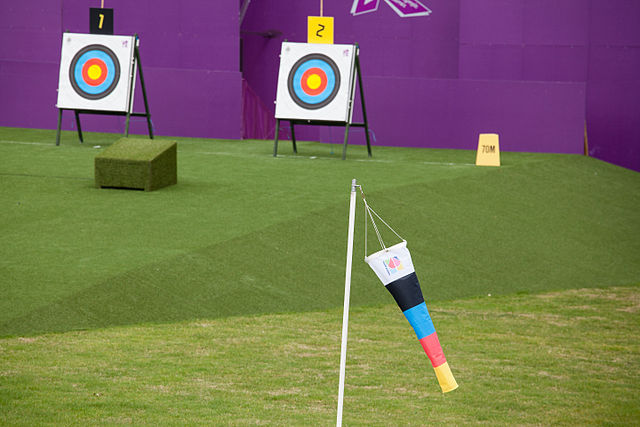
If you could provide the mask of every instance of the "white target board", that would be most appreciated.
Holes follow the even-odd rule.
[[[96,34],[63,33],[58,90],[57,108],[128,112],[131,108],[129,101],[131,93],[135,86],[134,51],[136,40],[135,36],[120,36]]]
[[[356,47],[352,45],[295,43],[284,42],[281,49],[276,101],[276,108],[275,117],[279,119],[293,119],[350,122],[352,110],[349,106],[353,96],[355,74],[354,70]]]

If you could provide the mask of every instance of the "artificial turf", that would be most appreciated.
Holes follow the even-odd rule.
[[[349,192],[353,177],[363,186],[368,202],[408,243],[427,300],[452,300],[457,298],[639,283],[640,271],[640,174],[584,156],[503,152],[500,168],[475,167],[475,151],[373,147],[373,159],[362,146],[350,146],[345,161],[340,160],[340,150],[330,145],[302,141],[295,156],[284,142],[277,158],[272,157],[272,142],[170,138],[178,141],[178,185],[151,192],[94,188],[94,157],[118,139],[120,135],[87,133],[84,144],[79,144],[72,133],[64,132],[62,145],[56,148],[54,131],[0,128],[0,248],[0,335],[26,335],[119,325],[281,312],[301,312],[342,306]],[[352,302],[355,306],[388,303],[390,298],[364,263],[363,212],[359,203],[352,282]],[[368,241],[369,253],[377,250],[375,238]],[[501,149],[508,150],[508,141],[501,141]]]

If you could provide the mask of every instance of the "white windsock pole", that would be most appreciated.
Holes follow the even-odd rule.
[[[345,286],[343,316],[340,364],[339,389],[337,413],[337,427],[341,427],[342,423],[342,419],[344,391],[346,362],[348,324],[350,297],[350,291],[352,262],[354,233],[356,198],[356,179],[353,179],[351,187],[348,234],[347,257],[346,263]]]

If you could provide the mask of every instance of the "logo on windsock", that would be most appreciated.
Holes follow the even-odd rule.
[[[431,362],[442,390],[445,393],[456,389],[458,385],[447,362],[425,302],[417,276],[414,269],[409,251],[406,246],[406,240],[391,247],[382,250],[366,257],[365,261],[373,270],[391,294],[414,330],[420,343]]]
[[[383,260],[383,262],[386,268],[388,273],[390,276],[396,274],[400,271],[403,270],[402,262],[401,261],[397,256],[393,256],[393,257]]]

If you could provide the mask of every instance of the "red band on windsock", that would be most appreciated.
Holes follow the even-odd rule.
[[[433,367],[435,368],[441,365],[447,361],[445,357],[440,343],[437,334],[435,332],[419,340],[424,350],[431,362]]]

